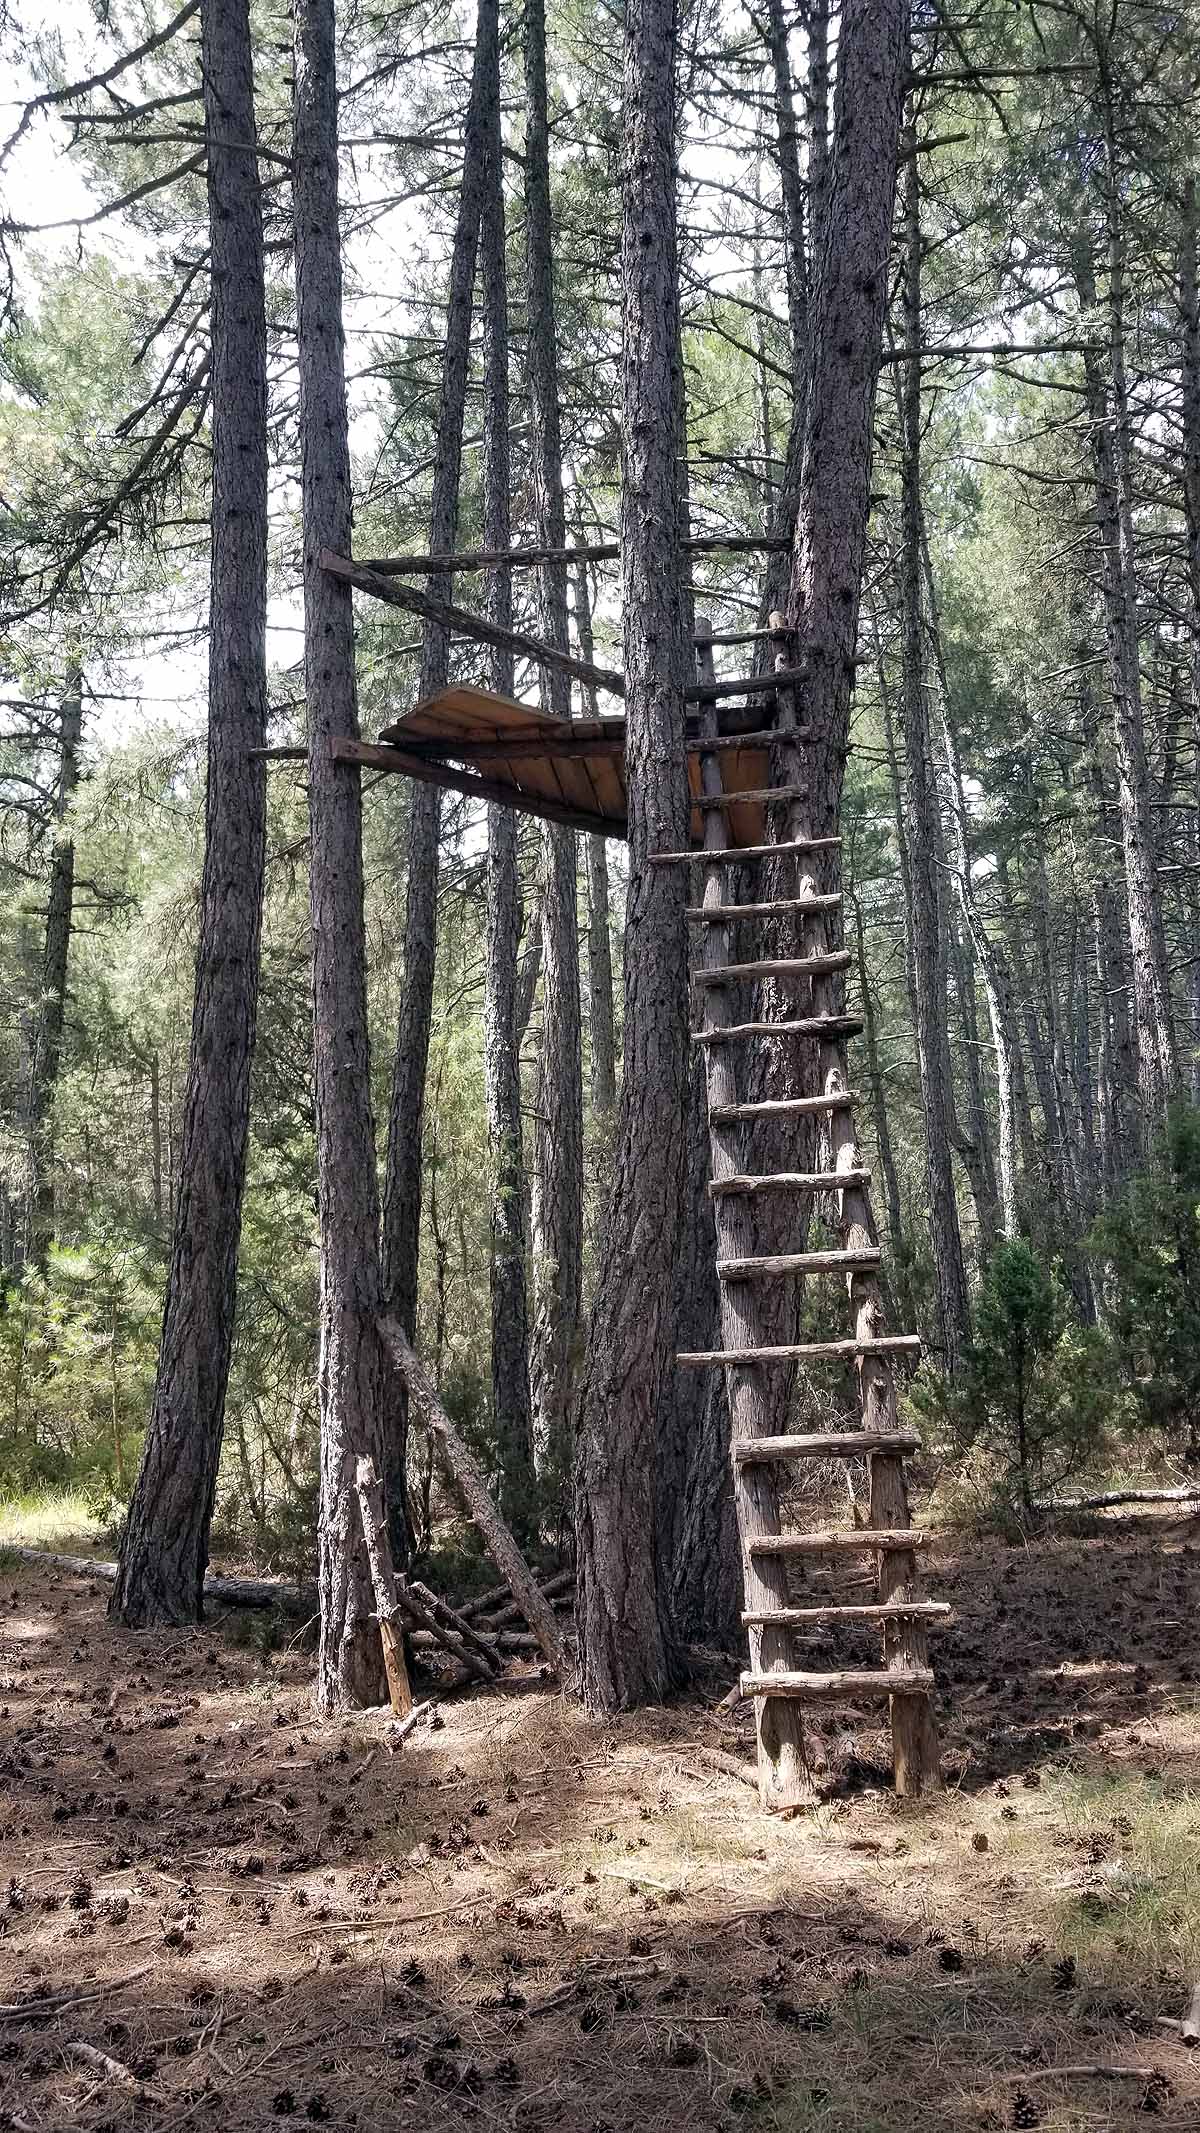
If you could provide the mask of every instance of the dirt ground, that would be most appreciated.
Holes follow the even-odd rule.
[[[330,1726],[313,1719],[306,1655],[237,1645],[224,1628],[134,1637],[109,1629],[99,1583],[0,1561],[0,2127],[17,2129],[218,2129],[506,2127],[525,2133],[762,2128],[778,2133],[896,2133],[896,2129],[1200,2127],[1200,2064],[1159,2019],[1179,2015],[1200,1964],[1200,1710],[1193,1680],[1200,1581],[1200,1525],[1149,1523],[1020,1550],[978,1545],[930,1564],[930,1587],[958,1609],[935,1654],[945,1692],[946,1794],[902,1808],[881,1781],[886,1739],[861,1713],[822,1719],[832,1797],[798,1820],[772,1821],[719,1756],[750,1757],[751,1719],[715,1715],[718,1697],[594,1725],[534,1674],[445,1702],[441,1728],[388,1751],[382,1715]],[[871,1643],[848,1635],[830,1656],[862,1656]]]

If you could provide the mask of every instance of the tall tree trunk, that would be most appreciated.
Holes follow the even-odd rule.
[[[669,1501],[660,1508],[660,1534],[669,1558],[662,1564],[672,1626],[680,1640],[732,1649],[740,1642],[741,1561],[732,1483],[729,1406],[725,1371],[677,1368],[670,1400],[664,1403],[664,1424],[674,1440],[663,1447],[659,1481]],[[716,1274],[717,1244],[709,1184],[710,1152],[705,1064],[698,1058],[692,1062],[686,1101],[686,1175],[680,1241],[676,1262],[675,1341],[680,1352],[715,1351],[721,1344],[720,1297]]]
[[[1200,289],[1198,285],[1198,241],[1200,237],[1200,215],[1195,177],[1189,172],[1183,187],[1178,276],[1182,450],[1182,483],[1185,517],[1189,610],[1192,744],[1196,779],[1200,783]],[[1200,1100],[1200,950],[1200,899],[1194,887],[1192,920],[1193,962],[1191,981],[1192,1046],[1191,1101]],[[1200,846],[1200,820],[1198,816],[1196,843]]]
[[[941,752],[943,760],[950,863],[958,900],[976,962],[982,975],[996,1065],[998,1114],[998,1178],[1001,1228],[1006,1239],[1019,1235],[1017,1136],[1014,1050],[1016,1040],[1003,962],[990,938],[975,888],[962,762],[950,702],[936,587],[928,545],[922,532],[931,642],[938,668]]]
[[[1133,997],[1143,1134],[1152,1132],[1177,1084],[1177,1064],[1162,906],[1155,870],[1155,842],[1146,754],[1138,621],[1132,485],[1132,442],[1126,366],[1124,308],[1125,262],[1120,165],[1107,40],[1099,40],[1098,56],[1105,125],[1103,194],[1108,272],[1105,312],[1108,352],[1107,377],[1099,356],[1089,351],[1083,359],[1096,494],[1096,518],[1105,619],[1133,974]],[[1097,294],[1089,240],[1084,236],[1076,243],[1074,269],[1080,304],[1089,312],[1096,310]]]
[[[82,675],[76,665],[69,674],[59,713],[59,763],[55,807],[55,829],[48,892],[41,989],[30,1074],[29,1127],[31,1170],[29,1259],[43,1268],[55,1236],[54,1109],[62,1057],[73,910],[75,847],[65,821],[80,774],[79,755],[83,715]]]
[[[583,1183],[582,1057],[576,836],[568,829],[546,825],[542,838],[542,1042],[536,1120],[533,1215],[535,1305],[533,1355],[533,1394],[538,1444],[555,1465],[565,1454],[576,1370],[582,1301]],[[553,262],[544,0],[526,0],[524,12],[525,144],[524,179],[527,280],[527,373],[530,386],[538,541],[557,553],[540,568],[541,626],[546,641],[565,651],[569,646],[565,517]],[[549,669],[544,682],[549,711],[570,718],[570,677]]]
[[[264,743],[267,711],[265,636],[267,516],[266,341],[262,219],[256,145],[251,32],[246,0],[209,0],[201,17],[211,259],[212,466],[208,765],[199,947],[174,1232],[155,1391],[139,1475],[131,1503],[108,1613],[131,1627],[199,1621],[220,1452],[233,1331],[257,1002],[265,846],[265,764],[253,751]]]
[[[414,783],[409,801],[403,982],[390,1097],[383,1199],[382,1278],[388,1313],[398,1319],[410,1341],[415,1341],[421,1224],[423,1123],[436,961],[441,790],[437,785]],[[429,553],[451,554],[457,538],[462,442],[485,165],[485,83],[497,66],[498,0],[479,0],[471,88],[464,128],[462,180],[450,263],[442,379],[436,431],[429,526]],[[406,1559],[401,1509],[405,1492],[407,1399],[401,1387],[392,1394],[384,1476],[393,1556]],[[418,701],[444,688],[449,678],[450,634],[439,622],[424,623]],[[426,581],[429,594],[442,602],[452,599],[453,578],[443,572]]]
[[[648,863],[655,852],[685,849],[688,835],[683,692],[690,664],[681,591],[677,270],[674,146],[674,8],[671,0],[630,0],[624,19],[622,282],[622,441],[621,541],[629,803],[629,892],[626,936],[624,1056],[619,1145],[581,1399],[577,1467],[578,1618],[583,1695],[593,1712],[611,1711],[660,1698],[669,1675],[657,1561],[655,1487],[658,1418],[674,1337],[673,1280],[683,1168],[683,1122],[688,1059],[684,871]]]
[[[928,1212],[935,1270],[941,1363],[950,1376],[960,1368],[970,1331],[970,1312],[948,1132],[952,1095],[947,1083],[948,1049],[945,1040],[944,915],[938,866],[940,839],[937,786],[930,743],[922,604],[922,538],[920,454],[922,415],[921,366],[914,358],[904,364],[900,392],[903,451],[901,510],[901,593],[903,661],[903,737],[905,753],[911,937],[916,1038],[924,1118]],[[921,334],[921,240],[915,128],[908,127],[904,185],[905,254],[903,312],[906,345],[918,348]]]
[[[805,193],[801,173],[795,107],[795,95],[786,16],[782,0],[767,0],[766,24],[775,95],[776,151],[782,200],[789,328],[794,355],[805,350],[808,338],[809,273],[806,240]]]
[[[880,1161],[894,1284],[897,1289],[905,1325],[911,1323],[913,1308],[909,1270],[910,1254],[905,1240],[899,1183],[878,1049],[876,1007],[867,960],[862,910],[857,896],[852,897],[858,982],[862,1005],[869,1094],[872,1123]]]
[[[310,877],[321,1310],[319,1380],[321,1455],[318,1549],[320,1632],[316,1696],[325,1712],[383,1701],[386,1687],[380,1639],[368,1622],[374,1599],[356,1499],[356,1462],[365,1456],[382,1472],[388,1370],[376,1326],[381,1306],[378,1193],[370,1085],[359,771],[332,757],[331,742],[359,734],[351,589],[320,568],[321,549],[352,553],[352,497],[344,366],[341,259],[338,217],[337,97],[334,0],[298,0],[295,16],[294,200],[304,551],[305,663],[309,727]]]
[[[492,1404],[500,1471],[499,1501],[502,1514],[520,1544],[527,1544],[536,1527],[533,1419],[530,1391],[525,1167],[523,1154],[519,1049],[516,1026],[517,965],[520,919],[516,812],[494,805],[488,809],[487,922],[484,1033],[485,1086],[492,1172],[490,1182]],[[484,97],[486,160],[480,234],[484,337],[484,547],[503,553],[511,546],[509,421],[510,412],[506,234],[500,112],[499,39],[492,34]],[[502,628],[512,629],[512,571],[502,567],[489,576],[488,613]],[[515,691],[512,653],[494,648],[490,658],[491,687],[510,698]]]
[[[845,0],[841,10],[833,153],[818,281],[814,300],[807,424],[790,610],[809,669],[804,702],[813,737],[810,746],[812,835],[837,834],[858,642],[858,621],[870,500],[874,408],[888,293],[888,270],[907,56],[906,0]],[[897,1458],[873,1461],[871,1523],[905,1524],[908,1516],[903,1462]],[[934,1779],[938,1761],[936,1735],[927,1698],[912,1712],[913,1729],[904,1746],[912,1769]],[[849,1278],[851,1308],[859,1325],[883,1309],[879,1282],[868,1272]],[[901,1551],[888,1568],[887,1579],[915,1576],[915,1559]],[[832,886],[833,865],[825,860],[814,872],[818,886]],[[885,1411],[894,1415],[890,1378],[883,1399]],[[841,928],[828,927],[828,946],[837,946]]]
[[[806,429],[812,285],[819,267],[828,178],[829,69],[827,0],[814,0],[805,17],[807,56],[805,99],[808,142],[807,192],[801,178],[787,24],[781,0],[768,0],[767,36],[775,86],[776,150],[784,212],[793,395],[783,472],[776,496],[772,531],[790,542],[795,536]],[[761,620],[786,607],[791,561],[784,549],[767,557],[760,608]]]

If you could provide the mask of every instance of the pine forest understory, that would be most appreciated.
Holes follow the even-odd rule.
[[[108,0],[59,12],[0,7],[0,1746],[0,2131],[279,2124],[796,2133],[1200,2125],[1200,1541],[1200,15],[1142,0],[434,0]]]

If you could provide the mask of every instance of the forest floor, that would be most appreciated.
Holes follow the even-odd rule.
[[[232,2129],[501,2127],[523,2133],[744,2128],[776,2133],[975,2133],[1011,2126],[1200,2128],[1200,2063],[1158,2019],[1179,2015],[1200,1967],[1200,1694],[1192,1676],[1200,1602],[1200,1523],[1112,1524],[1098,1539],[943,1549],[929,1582],[959,1610],[937,1652],[946,1698],[947,1792],[903,1807],[882,1784],[885,1737],[840,1715],[829,1720],[830,1799],[799,1819],[773,1821],[719,1756],[748,1756],[752,1723],[697,1701],[603,1725],[590,1723],[530,1669],[501,1687],[445,1701],[442,1726],[388,1751],[381,1715],[327,1726],[311,1714],[308,1655],[257,1651],[220,1628],[132,1637],[107,1626],[104,1586],[0,1557],[0,2127],[18,2129]],[[1067,2066],[1125,2070],[1046,2077]]]

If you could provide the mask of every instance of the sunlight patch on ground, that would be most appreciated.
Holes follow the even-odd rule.
[[[42,1547],[52,1551],[85,1552],[99,1541],[101,1530],[100,1520],[83,1492],[69,1488],[46,1489],[0,1498],[0,1546]]]

